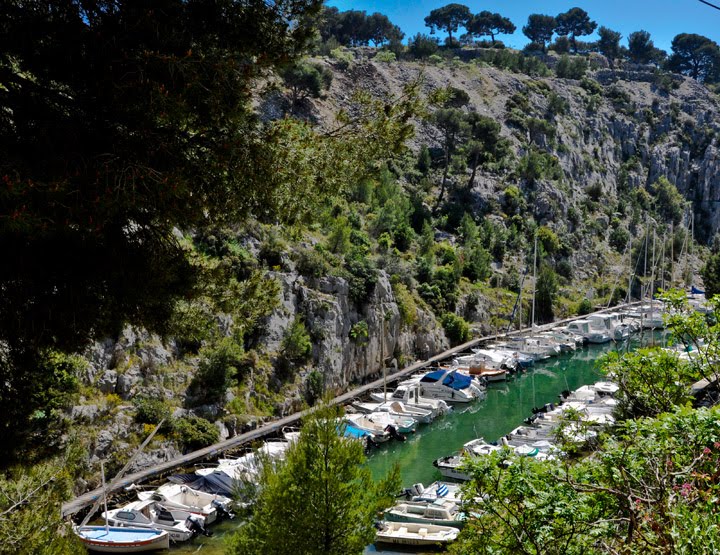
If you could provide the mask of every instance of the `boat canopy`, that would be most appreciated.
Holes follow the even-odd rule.
[[[459,374],[454,372],[448,373],[444,370],[438,370],[431,372],[421,378],[420,382],[431,383],[438,382],[441,378],[445,377],[442,381],[443,385],[450,387],[455,390],[459,390],[464,389],[470,386],[472,382],[472,378],[463,374]]]

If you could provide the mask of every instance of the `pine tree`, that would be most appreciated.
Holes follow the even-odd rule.
[[[342,408],[323,404],[305,422],[299,438],[290,448],[284,461],[276,464],[264,464],[260,481],[260,492],[254,506],[252,517],[231,540],[228,553],[235,555],[271,554],[278,555],[341,555],[360,554],[374,538],[374,521],[376,513],[392,503],[393,495],[399,488],[399,470],[396,466],[383,481],[374,484],[365,462],[364,447],[361,442],[344,439],[338,432],[338,420],[341,416]]]

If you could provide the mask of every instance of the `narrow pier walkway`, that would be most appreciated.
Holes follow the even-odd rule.
[[[285,427],[299,424],[302,418],[308,414],[308,409],[267,423],[254,430],[241,434],[204,448],[140,471],[127,475],[117,482],[109,493],[121,490],[134,483],[140,483],[172,472],[177,469],[218,457],[225,452],[234,449],[270,435],[278,434]],[[419,361],[396,372],[352,390],[333,399],[331,404],[345,404],[383,386],[383,383],[391,384],[402,379],[412,373],[465,351],[479,344],[529,332],[530,327],[505,333],[480,337],[442,352],[424,361]],[[92,505],[102,494],[102,489],[98,488],[82,495],[62,505],[61,511],[62,517],[69,517]],[[568,323],[578,318],[578,316],[535,327],[535,331],[545,330]],[[637,302],[612,307],[595,312],[595,314],[621,310],[641,303]]]

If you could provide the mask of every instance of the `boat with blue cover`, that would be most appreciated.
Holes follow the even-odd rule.
[[[163,530],[102,526],[80,526],[75,529],[76,534],[88,550],[103,553],[137,553],[169,549],[170,537],[167,531]]]
[[[430,372],[426,374],[419,379],[419,383],[421,387],[422,395],[429,398],[443,400],[449,402],[460,402],[465,403],[474,401],[484,397],[484,392],[480,387],[477,381],[469,376],[458,372],[456,368],[452,369],[443,369],[441,368]]]

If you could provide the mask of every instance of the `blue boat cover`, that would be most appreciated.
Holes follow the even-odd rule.
[[[699,289],[694,286],[692,286],[691,289],[691,293],[694,294],[705,294],[705,291]]]
[[[437,370],[432,372],[431,372],[422,377],[420,381],[427,383],[432,383],[436,382],[445,374],[445,370]]]
[[[427,374],[421,378],[420,382],[430,383],[434,383],[441,379],[445,374],[446,376],[441,383],[444,385],[450,387],[455,390],[459,390],[464,389],[470,386],[472,382],[472,377],[454,372],[446,374],[446,370],[437,370]]]
[[[99,541],[114,542],[135,542],[144,541],[162,535],[163,531],[161,530],[117,527],[110,527],[106,530],[105,526],[86,526],[78,528],[78,534],[83,537],[90,539]]]

